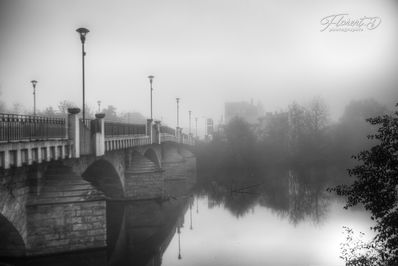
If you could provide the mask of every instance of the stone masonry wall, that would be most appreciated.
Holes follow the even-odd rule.
[[[27,207],[27,226],[28,228],[27,255],[45,254],[91,248],[106,247],[106,203],[103,199],[98,201],[79,202],[73,203],[47,204],[31,205]]]
[[[164,195],[164,181],[162,173],[163,172],[157,171],[155,172],[136,173],[132,174],[133,173],[126,174],[126,197],[132,199],[147,199],[163,197]]]
[[[188,157],[190,158],[186,158],[184,161],[178,162],[163,162],[162,164],[162,168],[164,171],[164,176],[165,180],[183,179],[187,179],[190,175],[196,171],[196,158],[194,157]]]

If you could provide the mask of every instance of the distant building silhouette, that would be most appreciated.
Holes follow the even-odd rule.
[[[225,103],[225,123],[229,123],[231,119],[235,117],[239,117],[245,120],[250,124],[254,124],[258,123],[258,118],[262,116],[263,116],[264,110],[263,112],[263,107],[261,103],[254,105],[252,99],[251,103],[243,101],[241,102],[229,102]]]
[[[213,138],[214,130],[214,123],[213,119],[209,118],[207,119],[206,120],[206,130],[205,139],[210,140]]]

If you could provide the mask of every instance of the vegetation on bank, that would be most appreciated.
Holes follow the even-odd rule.
[[[398,265],[398,110],[392,115],[385,115],[367,119],[370,124],[379,126],[377,132],[368,136],[368,138],[377,141],[376,145],[366,150],[362,151],[354,157],[360,164],[350,169],[349,170],[349,175],[355,178],[353,183],[349,185],[339,185],[331,190],[342,196],[347,198],[346,209],[361,204],[371,213],[371,217],[377,224],[372,228],[376,233],[375,239],[364,247],[365,252],[359,253],[357,256],[346,259],[347,265]]]
[[[238,117],[232,120],[213,136],[213,140],[208,143],[202,143],[199,148],[199,168],[205,171],[232,173],[240,172],[244,175],[252,175],[264,168],[281,166],[282,167],[319,166],[329,166],[334,165],[345,168],[353,166],[352,155],[370,147],[373,144],[366,139],[366,135],[375,132],[375,127],[365,122],[366,118],[384,114],[389,112],[384,106],[373,100],[353,101],[347,106],[344,113],[338,122],[330,123],[327,106],[320,100],[316,99],[308,106],[304,106],[294,103],[289,106],[288,110],[265,115],[257,125],[251,125]]]
[[[239,118],[232,120],[220,134],[216,134],[210,143],[203,143],[199,148],[198,167],[209,180],[213,178],[219,183],[238,183],[244,179],[255,185],[259,179],[255,177],[263,175],[264,171],[271,168],[304,169],[318,169],[329,167],[342,169],[349,168],[348,173],[352,179],[336,179],[332,176],[316,175],[320,178],[335,179],[328,184],[336,187],[329,190],[347,198],[346,209],[362,204],[377,224],[373,228],[377,236],[370,242],[354,241],[353,231],[347,227],[347,241],[343,243],[342,256],[347,265],[381,265],[385,266],[398,265],[398,111],[389,114],[387,110],[373,100],[350,102],[338,123],[328,123],[326,109],[319,102],[307,108],[293,103],[288,111],[271,114],[255,126],[251,125]],[[315,198],[316,205],[311,204],[308,206],[318,206],[321,188],[328,180],[321,182],[312,182],[310,172],[303,175],[292,175],[299,178],[296,188],[305,190],[301,195],[308,195],[308,191],[313,191],[310,202]],[[267,182],[273,182],[268,177]]]

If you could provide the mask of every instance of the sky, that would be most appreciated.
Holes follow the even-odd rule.
[[[266,111],[284,110],[293,101],[305,104],[315,97],[321,97],[327,102],[332,117],[337,118],[352,99],[365,99],[371,97],[391,107],[398,99],[398,2],[391,0],[376,1],[370,0],[302,0],[269,1],[265,0],[203,0],[199,1],[181,0],[150,0],[142,1],[120,0],[111,1],[99,0],[0,0],[0,98],[10,106],[18,102],[30,111],[33,107],[31,79],[37,80],[37,105],[40,110],[50,105],[56,107],[61,100],[69,100],[80,106],[82,101],[81,68],[81,43],[76,29],[83,26],[89,29],[86,42],[86,103],[95,110],[99,99],[103,106],[114,105],[119,112],[138,111],[146,116],[150,114],[150,95],[148,75],[154,75],[153,107],[154,117],[172,126],[176,124],[176,97],[181,98],[180,115],[182,127],[188,125],[188,110],[192,110],[192,117],[198,117],[200,122],[209,117],[218,121],[224,113],[224,102],[237,101],[261,101]],[[362,32],[323,31],[322,18],[341,14],[352,20],[364,17],[376,17],[380,23],[373,30],[362,26]]]

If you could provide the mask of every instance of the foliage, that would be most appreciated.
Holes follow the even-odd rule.
[[[240,118],[236,117],[230,121],[225,128],[225,135],[228,146],[230,150],[230,154],[232,155],[233,159],[232,163],[241,167],[249,168],[254,159],[252,155],[254,150],[255,140],[254,135],[249,123],[244,120]]]
[[[258,146],[261,147],[261,157],[266,158],[268,162],[274,164],[278,164],[282,163],[288,153],[289,130],[289,126],[288,115],[286,112],[279,112],[275,113],[269,113],[261,119],[259,124],[256,128],[255,133],[257,138]]]
[[[350,185],[340,185],[333,189],[339,195],[347,197],[347,201],[346,208],[361,204],[371,213],[371,218],[376,221],[376,226],[373,228],[377,233],[375,240],[384,247],[382,256],[390,265],[394,265],[398,264],[398,164],[398,110],[392,115],[385,115],[367,119],[370,124],[379,126],[376,134],[369,135],[368,138],[377,141],[377,144],[370,149],[361,152],[354,158],[361,162],[361,164],[349,170],[349,175],[356,177],[355,181]]]
[[[5,111],[6,113],[6,108],[5,104],[1,99],[0,101],[0,112],[4,113]],[[0,98],[2,93],[0,89]]]
[[[315,162],[324,157],[323,155],[325,147],[325,139],[324,139],[327,123],[328,125],[328,110],[325,103],[321,99],[317,98],[312,101],[308,107],[305,107],[295,103],[289,106],[288,114],[289,116],[289,152],[294,161],[301,162]]]
[[[221,134],[214,135],[212,142],[208,145],[204,145],[208,151],[205,156],[210,159],[200,158],[201,162],[206,162],[219,169],[223,167],[236,170],[240,168],[247,172],[252,172],[268,166],[291,166],[298,167],[306,165],[319,166],[327,166],[334,165],[340,168],[346,168],[352,165],[351,155],[356,153],[365,148],[369,147],[369,143],[365,142],[367,134],[374,132],[374,126],[367,125],[364,116],[371,114],[378,115],[384,112],[387,108],[373,100],[368,100],[351,102],[346,108],[344,114],[338,123],[330,124],[328,108],[322,99],[316,97],[306,106],[295,103],[291,104],[286,111],[267,113],[259,119],[258,124],[250,124],[241,118],[232,119],[224,128]]]
[[[383,250],[383,246],[378,242],[373,239],[373,240],[369,242],[364,239],[365,234],[361,232],[358,234],[354,232],[351,228],[344,226],[343,227],[345,235],[345,242],[341,243],[341,254],[340,258],[344,260],[347,266],[371,266],[384,265],[384,261],[382,259]]]
[[[262,148],[262,157],[273,163],[294,162],[299,164],[306,163],[311,163],[318,162],[326,152],[327,141],[326,136],[327,126],[329,122],[328,117],[328,110],[326,105],[323,100],[316,98],[307,106],[303,106],[297,103],[292,103],[288,108],[287,112],[268,113],[261,119],[256,131],[257,138]]]
[[[106,114],[105,115],[105,120],[110,121],[117,122],[115,121],[120,121],[119,117],[118,116],[116,111],[116,107],[112,105],[108,105],[107,107],[102,109],[102,113]]]
[[[356,161],[348,160],[352,154],[356,154],[362,150],[368,149],[376,143],[369,141],[366,137],[367,135],[375,133],[375,128],[373,125],[366,122],[366,118],[380,116],[387,113],[387,108],[374,100],[370,99],[359,101],[353,101],[348,104],[339,122],[332,129],[333,137],[330,151],[331,157],[336,158],[348,162],[347,167],[352,167]]]

